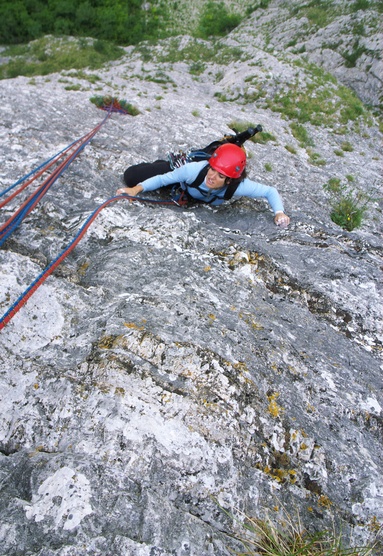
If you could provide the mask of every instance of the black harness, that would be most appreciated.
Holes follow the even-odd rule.
[[[228,135],[219,141],[215,141],[200,150],[191,150],[187,156],[185,153],[178,154],[170,153],[170,158],[169,162],[171,170],[178,167],[186,162],[204,160],[208,160],[214,151],[223,144],[227,143],[231,143],[242,147],[243,143],[252,137],[257,133],[262,131],[262,126],[258,124],[255,128],[250,127],[245,131],[232,135]],[[213,195],[206,200],[199,200],[194,198],[188,191],[189,188],[195,188],[199,190],[201,194],[205,197],[205,192],[200,187],[203,183],[210,165],[206,165],[199,173],[195,180],[190,184],[182,184],[182,193],[179,197],[180,200],[184,196],[195,203],[201,202],[209,204],[213,203],[216,199],[221,198],[217,195]],[[241,182],[236,181],[227,185],[224,193],[223,200],[228,200],[232,198]],[[176,184],[173,189],[174,193],[178,189],[180,184]]]
[[[204,181],[206,176],[209,169],[209,165],[206,165],[199,173],[194,181],[190,184],[186,184],[186,191],[185,191],[189,198],[191,200],[203,202],[209,204],[213,202],[220,197],[218,195],[214,195],[205,201],[196,199],[189,194],[187,190],[189,188],[194,188],[199,190],[201,194],[205,196],[207,194],[200,187]],[[226,188],[223,198],[224,200],[228,200],[232,198],[240,183],[229,183]]]

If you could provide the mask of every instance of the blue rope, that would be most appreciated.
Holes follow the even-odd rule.
[[[81,141],[82,137],[78,140],[74,141],[66,147],[54,155],[50,158],[43,162],[37,167],[23,177],[18,179],[14,184],[10,186],[6,189],[0,192],[0,198],[5,195],[17,186],[24,182],[27,179],[35,174],[64,152],[69,149],[78,142]]]
[[[172,203],[172,201],[158,201],[147,198],[141,198],[130,196],[126,194],[122,194],[110,198],[97,207],[88,217],[72,240],[64,250],[57,256],[50,263],[25,290],[0,319],[0,330],[1,330],[33,293],[33,290],[37,289],[54,269],[71,251],[73,249],[92,222],[101,210],[111,203],[120,199],[125,198],[153,203],[168,204]]]
[[[6,240],[20,225],[30,210],[36,200],[41,195],[42,197],[68,167],[71,163],[89,143],[93,137],[93,135],[91,135],[69,156],[59,173],[48,180],[46,184],[42,190],[38,189],[31,197],[28,203],[18,215],[15,220],[8,225],[3,231],[3,235],[0,241],[0,248]],[[65,149],[58,154],[62,153],[71,146],[82,140],[87,135],[85,135],[79,140],[75,141]],[[100,125],[101,126],[109,116],[109,112]]]
[[[27,179],[49,164],[54,159],[77,143],[82,141],[88,134],[86,134],[74,141],[41,164],[36,168],[27,174],[23,177],[17,180],[14,184],[10,186],[6,189],[0,192],[0,198]],[[108,112],[102,121],[97,127],[100,128],[110,116],[112,111],[111,109],[108,109]],[[85,144],[89,142],[92,137],[91,136]]]

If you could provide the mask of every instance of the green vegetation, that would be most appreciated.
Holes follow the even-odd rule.
[[[341,190],[341,180],[338,178],[330,178],[327,183],[323,186],[325,190],[326,190],[332,193],[339,193]]]
[[[371,532],[372,538],[371,542],[364,546],[354,546],[352,534],[352,530],[348,540],[341,527],[337,526],[334,519],[331,528],[317,531],[305,529],[300,514],[296,509],[296,515],[292,515],[282,506],[278,502],[273,508],[275,519],[271,518],[269,512],[262,518],[250,517],[238,509],[235,516],[218,504],[220,509],[233,523],[233,528],[230,536],[241,543],[245,551],[238,552],[229,548],[229,552],[239,556],[371,556],[381,554],[380,550],[382,547],[380,535],[382,528],[374,516],[371,521]],[[312,512],[313,508],[308,508],[308,512]]]
[[[87,81],[92,84],[94,84],[98,82],[101,78],[95,74],[87,74],[86,72],[82,71],[71,71],[66,74],[68,77],[86,80]]]
[[[309,155],[309,157],[310,163],[316,166],[324,166],[326,163],[326,161],[322,158],[320,154],[313,151],[311,150],[313,149],[308,148],[307,151]]]
[[[376,6],[373,5],[377,3],[369,0],[355,0],[351,7],[352,11],[356,12],[357,11],[362,10],[366,10]]]
[[[330,23],[340,12],[333,6],[333,2],[329,2],[325,0],[310,0],[312,1],[298,5],[294,5],[291,10],[292,15],[299,18],[306,17],[308,20],[310,26],[324,27]]]
[[[310,146],[313,146],[313,141],[310,137],[305,127],[299,123],[293,122],[290,125],[291,130],[293,135],[297,140],[302,148]]]
[[[361,226],[366,209],[366,206],[361,206],[359,198],[355,199],[351,194],[347,195],[343,195],[338,201],[333,204],[333,209],[331,213],[331,217],[332,221],[341,227],[349,231]]]
[[[154,73],[154,75],[147,75],[145,78],[146,81],[149,81],[157,83],[166,85],[174,83],[172,79],[164,72],[160,70]]]
[[[252,0],[243,0],[237,8],[238,13],[229,10],[225,2],[212,0],[192,6],[184,1],[154,0],[147,2],[139,0],[3,0],[0,4],[0,35],[2,44],[16,44],[27,43],[49,34],[60,36],[92,37],[121,45],[137,44],[144,40],[155,40],[185,34],[206,38],[212,36],[223,36],[239,24],[243,17],[259,7],[267,7],[268,1],[262,0],[254,6]]]
[[[134,116],[138,115],[140,113],[138,109],[130,103],[124,100],[119,100],[116,98],[109,95],[104,96],[95,96],[90,98],[90,102],[94,104],[99,108],[108,109],[106,108],[112,107],[118,110],[122,110],[126,111],[129,115]]]
[[[306,17],[309,23],[309,27],[318,27],[322,28],[328,25],[337,17],[344,14],[373,9],[382,12],[382,4],[381,0],[352,0],[344,4],[329,0],[312,0],[308,2],[303,2],[298,5],[294,3],[286,2],[285,6],[290,10],[290,14],[295,17],[300,18]]]
[[[340,178],[331,178],[323,187],[330,195],[330,204],[332,209],[330,214],[332,221],[344,229],[351,231],[361,226],[367,209],[370,198],[365,194],[350,187],[350,185],[355,179],[351,176],[347,176],[348,184],[343,184]]]
[[[159,38],[166,27],[162,24],[169,19],[168,2],[160,0],[144,4],[141,0],[110,0],[106,2],[95,0],[32,0],[2,0],[0,7],[0,34],[3,44],[16,44],[29,42],[51,33],[56,36],[71,35],[75,36],[92,37],[122,45],[134,44],[143,39],[154,37]]]
[[[189,71],[191,75],[196,75],[196,76],[200,75],[204,72],[206,68],[206,64],[200,61],[195,61],[197,62],[193,62],[189,67]]]
[[[255,143],[265,144],[269,141],[276,141],[276,137],[272,134],[268,132],[263,131],[257,133],[252,137],[249,140]],[[249,128],[254,127],[254,123],[246,122],[233,121],[228,124],[228,127],[236,133],[241,133]]]
[[[196,38],[192,39],[185,43],[182,37],[169,38],[166,42],[159,44],[159,48],[154,46],[150,47],[145,43],[136,46],[134,51],[139,52],[144,61],[154,61],[158,63],[176,63],[182,61],[190,63],[194,68],[194,70],[200,71],[203,65],[210,62],[225,65],[233,61],[243,60],[243,52],[241,48],[224,46],[215,41],[211,41],[207,42],[201,39]]]
[[[285,145],[285,149],[292,154],[297,154],[297,152],[295,148],[291,145]]]
[[[263,131],[258,133],[253,137],[251,139],[254,143],[258,143],[265,144],[269,141],[276,141],[276,137],[272,134],[268,132]]]
[[[298,125],[302,126],[306,123],[317,126],[333,127],[339,132],[340,124],[357,123],[360,117],[369,124],[371,118],[369,113],[357,96],[348,88],[338,84],[336,78],[315,64],[309,63],[305,58],[295,59],[294,64],[297,68],[296,77],[288,82],[284,82],[269,74],[261,75],[250,75],[244,80],[248,86],[240,94],[235,88],[231,91],[216,93],[220,101],[241,102],[245,104],[257,102],[260,107],[280,113],[284,117],[294,122],[294,135],[306,133]],[[300,142],[306,145],[310,144],[307,138],[301,137]]]
[[[266,171],[271,172],[273,170],[272,165],[271,163],[265,163],[265,165],[264,166]]]
[[[246,14],[249,15],[256,10],[261,9],[266,9],[269,5],[271,1],[272,0],[258,0],[255,4],[253,3],[249,5],[246,11]]]
[[[318,126],[323,125],[332,126],[339,121],[346,123],[351,120],[355,120],[365,113],[363,104],[352,91],[343,86],[337,86],[334,77],[312,64],[303,64],[307,66],[308,78],[304,86],[298,79],[279,91],[273,98],[267,99],[266,104],[271,110],[279,112],[287,118],[294,120],[302,124],[307,123]],[[301,61],[297,61],[296,65],[302,65]]]
[[[261,554],[267,556],[369,556],[374,554],[374,546],[368,547],[346,547],[342,534],[332,530],[327,531],[311,532],[303,527],[299,514],[295,517],[289,516],[285,514],[278,524],[274,523],[269,516],[263,519],[247,517],[243,515],[242,532],[233,535],[234,538],[242,543],[246,551],[237,553],[237,556],[257,556]]]
[[[49,36],[37,40],[25,45],[13,46],[3,51],[3,56],[12,56],[9,62],[0,66],[0,79],[12,78],[21,75],[27,76],[46,75],[63,70],[80,70],[84,68],[95,69],[99,68],[109,61],[117,59],[124,54],[124,50],[106,41],[64,38],[56,38]],[[78,77],[83,78],[85,74],[79,74]]]
[[[357,60],[364,54],[369,54],[373,53],[364,46],[359,44],[359,39],[357,39],[354,44],[353,46],[353,50],[350,52],[343,52],[342,55],[345,60],[345,66],[349,68],[355,67],[356,65]]]
[[[354,147],[352,145],[349,141],[343,141],[341,145],[341,149],[346,152],[350,152],[354,151]]]
[[[225,35],[238,25],[243,18],[260,9],[266,9],[272,0],[243,0],[235,5],[236,11],[229,7],[233,5],[221,0],[211,0],[199,3],[194,7],[185,1],[153,0],[149,2],[137,0],[3,0],[0,4],[0,34],[2,43],[7,45],[26,43],[46,35],[62,36],[91,37],[121,45],[137,44],[145,40],[157,41],[162,38],[187,34],[202,38]],[[308,22],[305,27],[324,27],[339,15],[372,9],[383,12],[382,0],[352,0],[344,5],[331,0],[311,0],[299,4],[286,1],[285,6],[293,17],[301,18],[305,17]],[[355,29],[355,34],[363,34],[363,24],[359,24],[360,30]]]
[[[223,2],[216,2],[209,0],[204,6],[200,18],[199,24],[196,31],[198,37],[206,39],[212,36],[224,36],[241,23],[242,17],[238,14],[229,12]]]

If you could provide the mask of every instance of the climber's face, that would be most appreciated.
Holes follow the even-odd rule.
[[[227,177],[210,167],[207,173],[206,180],[206,184],[209,189],[221,189],[225,184]]]

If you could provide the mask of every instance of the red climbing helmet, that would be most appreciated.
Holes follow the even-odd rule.
[[[230,178],[239,178],[245,169],[246,163],[246,153],[242,148],[234,144],[226,143],[216,149],[209,160],[209,163],[212,168],[218,172]]]

